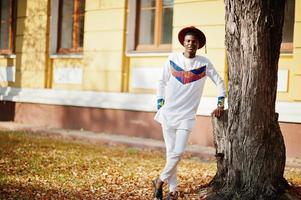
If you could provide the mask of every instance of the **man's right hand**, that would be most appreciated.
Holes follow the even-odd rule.
[[[221,107],[219,106],[214,110],[213,111],[211,114],[211,116],[217,117],[217,118],[221,117],[222,113],[223,115],[224,107]]]

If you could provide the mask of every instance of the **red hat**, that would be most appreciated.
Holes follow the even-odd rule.
[[[200,45],[198,49],[202,48],[206,43],[206,38],[203,32],[195,27],[193,26],[188,26],[190,27],[186,27],[181,30],[180,31],[178,34],[178,39],[180,43],[184,46],[184,41],[185,35],[189,32],[194,32],[199,39],[199,43]]]

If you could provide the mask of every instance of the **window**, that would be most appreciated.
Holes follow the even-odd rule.
[[[85,4],[85,0],[59,0],[59,8],[58,31],[57,49],[58,53],[63,53],[82,52],[83,47],[84,27],[84,18]]]
[[[13,0],[1,0],[0,3],[0,53],[3,54],[9,54],[13,53],[14,45],[14,40],[15,20],[15,1]]]
[[[287,0],[286,2],[285,9],[285,13],[284,18],[282,42],[281,47],[281,52],[284,53],[292,53],[293,49],[293,36],[294,28],[295,4],[295,0]]]
[[[166,51],[170,50],[172,41],[172,30],[173,8],[173,0],[129,0],[129,14],[128,21],[129,19],[128,29],[129,33],[128,38],[128,50],[137,51]]]

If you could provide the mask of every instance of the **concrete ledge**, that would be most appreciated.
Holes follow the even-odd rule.
[[[119,93],[115,92],[80,91],[70,90],[41,89],[25,88],[2,87],[4,88],[0,88],[0,101],[8,101],[24,103],[46,104],[50,105],[73,106],[93,108],[115,109],[124,110],[148,112],[156,112],[156,95],[154,94]],[[279,114],[279,122],[301,123],[301,102],[280,102],[276,101],[276,110]],[[202,97],[197,111],[197,115],[202,116],[209,116],[216,106],[217,98],[213,97]]]

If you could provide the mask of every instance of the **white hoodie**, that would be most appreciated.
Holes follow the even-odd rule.
[[[195,122],[196,111],[199,105],[206,79],[207,76],[214,82],[218,89],[218,97],[225,97],[226,93],[223,80],[216,71],[210,61],[205,57],[196,55],[194,58],[187,58],[181,53],[172,53],[164,64],[162,76],[160,78],[157,93],[157,98],[165,100],[164,106],[159,109],[154,119],[159,122],[164,128],[183,129],[191,130]]]

